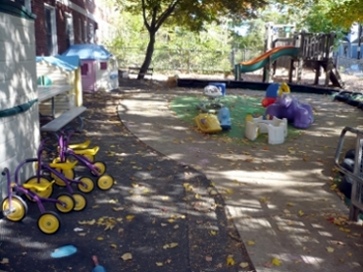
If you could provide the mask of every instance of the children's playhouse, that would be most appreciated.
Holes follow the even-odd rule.
[[[108,91],[114,89],[118,87],[118,71],[115,59],[110,52],[100,45],[94,44],[76,44],[71,46],[67,51],[62,54],[64,56],[79,56],[81,63],[81,68],[82,86],[83,92],[93,92],[101,90]]]
[[[53,115],[52,111],[54,110],[55,117],[59,115],[66,110],[68,110],[76,106],[82,106],[83,102],[82,81],[81,83],[80,62],[78,56],[61,56],[40,56],[36,57],[36,66],[38,90],[45,89],[49,91],[56,88],[66,90],[55,97],[54,98],[54,107],[51,107],[51,101],[40,101],[39,110],[42,115]]]

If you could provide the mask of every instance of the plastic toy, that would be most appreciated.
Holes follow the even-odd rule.
[[[280,84],[278,83],[273,83],[268,86],[265,97],[262,101],[261,103],[263,107],[266,107],[272,104],[276,101],[277,97],[283,95],[281,94],[286,94],[290,93],[290,89],[288,85],[284,82]]]
[[[230,112],[228,108],[226,107],[222,107],[218,112],[218,119],[220,123],[222,130],[230,130],[231,128],[231,123]]]
[[[97,185],[99,189],[104,190],[108,190],[112,187],[114,183],[114,179],[111,175],[105,174],[107,169],[106,164],[100,161],[95,161],[95,162],[91,160],[87,157],[81,154],[77,154],[77,151],[74,150],[68,147],[69,135],[65,135],[65,133],[60,133],[58,137],[58,144],[59,148],[58,149],[59,155],[56,161],[64,163],[70,159],[74,159],[80,163],[88,169],[91,173],[93,175],[97,177]]]
[[[106,272],[106,269],[101,265],[99,263],[97,256],[93,255],[95,256],[92,256],[92,260],[94,265],[94,267],[91,272]]]
[[[271,120],[267,120],[262,117],[254,118],[250,115],[247,115],[246,120],[245,135],[249,140],[253,141],[257,138],[260,133],[268,133],[268,143],[273,145],[278,144],[283,144],[287,135],[287,118],[279,119],[275,117]]]
[[[271,104],[266,108],[265,115],[274,116],[280,119],[286,118],[294,127],[302,129],[306,129],[312,124],[314,120],[312,108],[309,104],[302,103],[300,102],[290,94],[283,94],[276,99],[275,103]]]
[[[36,202],[39,210],[41,214],[38,218],[37,223],[39,230],[46,234],[54,234],[60,229],[61,223],[59,216],[54,212],[46,210],[43,203],[47,202],[54,203],[57,210],[63,213],[67,213],[72,211],[75,205],[74,199],[71,195],[64,193],[60,194],[57,198],[48,198],[40,197],[31,190],[35,189],[39,191],[46,190],[50,187],[52,187],[52,183],[26,184],[20,185],[18,174],[24,164],[36,161],[36,159],[27,159],[17,166],[14,176],[15,182],[11,182],[10,175],[8,168],[3,169],[2,175],[7,176],[7,197],[2,201],[1,206],[4,216],[8,221],[18,222],[22,221],[26,216],[28,211],[28,207],[26,203],[18,194],[24,195]]]
[[[222,131],[222,128],[216,115],[212,114],[204,113],[202,113],[195,117],[195,119],[198,129],[205,133],[216,133]]]
[[[62,186],[65,186],[67,190],[73,198],[75,202],[74,211],[81,211],[85,209],[87,205],[87,201],[85,196],[81,193],[73,191],[71,184],[76,184],[78,188],[81,192],[87,193],[92,192],[95,186],[93,180],[88,177],[80,177],[76,179],[67,178],[61,171],[63,171],[67,168],[73,167],[77,162],[72,163],[68,162],[62,163],[63,162],[51,163],[47,163],[42,161],[40,155],[38,154],[36,175],[27,180],[24,184],[30,184],[28,183],[36,184],[37,180],[43,180],[47,179],[46,173],[51,174],[48,176],[54,177],[56,182]],[[37,191],[32,192],[39,194],[41,193]]]
[[[226,83],[210,83],[210,84],[205,87],[204,86],[203,93],[208,99],[209,100],[206,102],[201,102],[199,106],[198,104],[198,109],[199,109],[203,112],[210,112],[210,110],[218,110],[223,107],[223,105],[220,101],[220,98],[224,96],[226,91],[225,84]]]

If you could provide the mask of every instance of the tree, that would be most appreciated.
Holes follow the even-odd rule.
[[[219,18],[230,17],[252,17],[257,9],[266,5],[266,0],[246,0],[244,1],[238,0],[156,0],[116,0],[120,7],[135,14],[141,14],[144,26],[147,30],[149,35],[149,39],[144,60],[137,79],[143,79],[145,74],[151,63],[156,41],[156,34],[161,27],[167,24],[180,25],[186,27],[192,31],[199,31],[203,29],[204,23],[219,22]]]
[[[363,23],[363,0],[337,1],[329,0],[328,2],[330,3],[328,15],[331,17],[334,24],[347,28],[350,28],[354,22]]]

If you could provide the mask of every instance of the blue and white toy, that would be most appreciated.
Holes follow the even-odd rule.
[[[218,111],[218,119],[220,123],[221,128],[224,130],[230,130],[231,128],[231,121],[230,112],[228,108],[224,106]]]

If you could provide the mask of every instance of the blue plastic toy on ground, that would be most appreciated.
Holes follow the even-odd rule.
[[[230,112],[228,108],[224,106],[218,112],[218,119],[220,123],[221,128],[224,130],[230,130],[231,128],[231,123]]]
[[[95,256],[92,256],[92,260],[94,264],[94,267],[91,272],[106,272],[106,270],[103,266],[102,267],[99,263],[97,256],[93,255]]]

